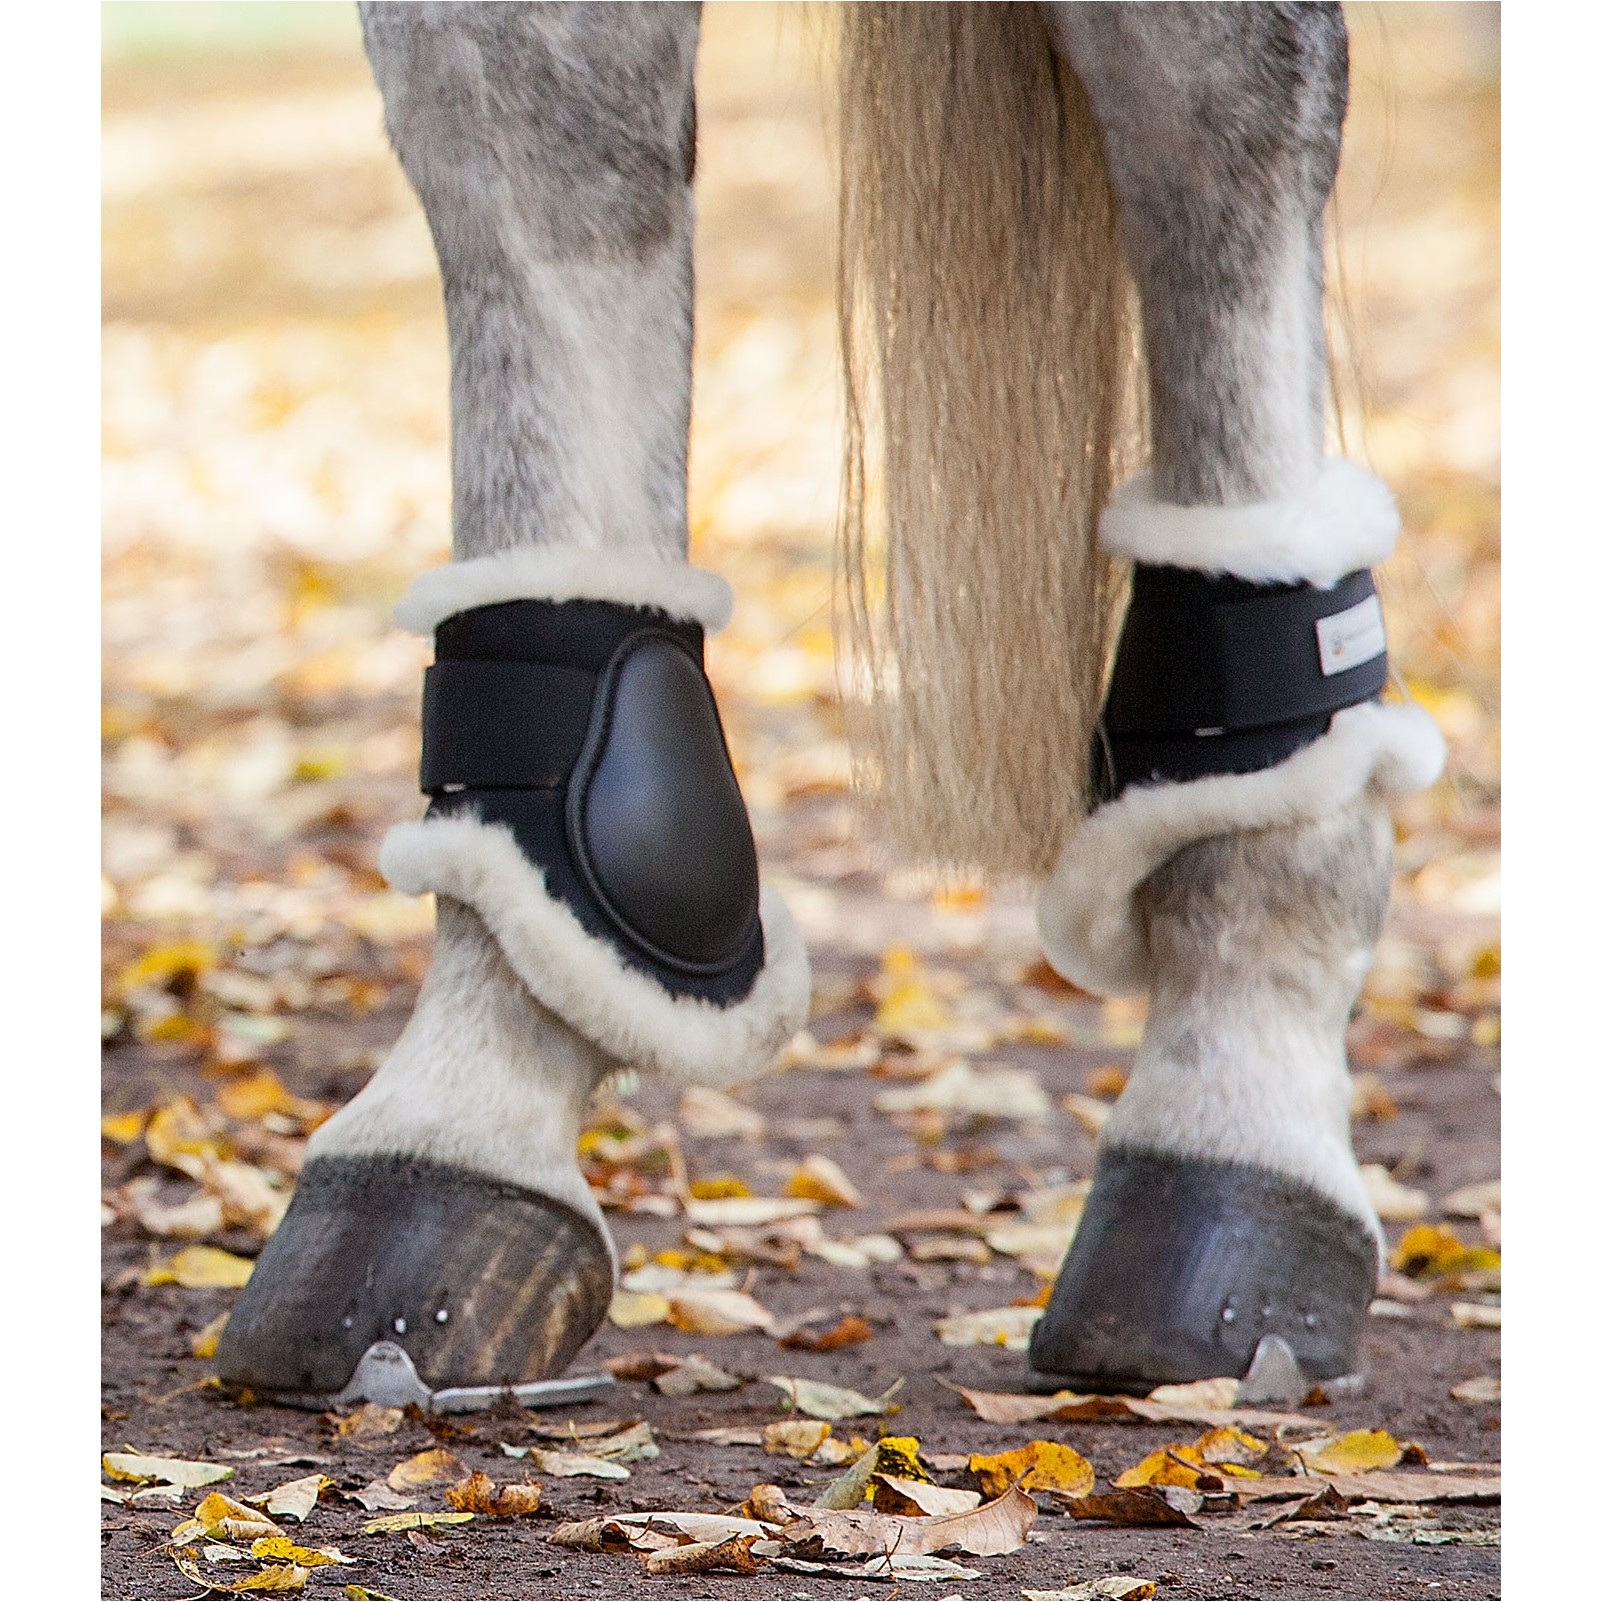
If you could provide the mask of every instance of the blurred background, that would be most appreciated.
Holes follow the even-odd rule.
[[[388,611],[414,573],[449,553],[447,359],[440,290],[425,221],[388,148],[352,5],[118,4],[104,10],[104,1030],[127,1084],[108,1093],[123,1106],[157,1092],[178,1065],[274,1062],[336,1100],[353,1093],[397,1028],[427,961],[431,908],[387,891],[374,866],[383,830],[417,813],[418,704],[428,645],[393,629]],[[1350,446],[1395,488],[1407,531],[1384,575],[1394,662],[1451,742],[1450,779],[1400,809],[1397,908],[1364,1000],[1372,1050],[1434,1051],[1498,1041],[1499,314],[1498,9],[1487,4],[1350,6],[1354,83],[1334,242],[1360,418],[1348,417]],[[728,576],[739,598],[732,628],[709,643],[709,661],[769,875],[786,890],[827,974],[875,960],[891,942],[997,965],[1030,960],[1034,940],[1027,896],[928,882],[887,866],[852,816],[829,629],[830,559],[841,433],[831,297],[831,185],[819,74],[797,7],[709,4],[700,64],[698,321],[691,482],[692,558]],[[1139,1016],[1122,1003],[1112,1029],[1138,1033]]]

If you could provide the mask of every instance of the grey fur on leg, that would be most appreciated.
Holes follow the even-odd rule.
[[[687,547],[685,495],[690,379],[695,118],[693,77],[700,11],[696,5],[371,4],[360,7],[367,49],[381,90],[391,139],[429,219],[441,268],[451,348],[455,554],[460,560],[542,542],[614,550],[631,546],[682,559]]]
[[[1317,472],[1324,445],[1326,357],[1323,329],[1322,216],[1338,164],[1347,79],[1346,35],[1338,4],[1057,4],[1047,7],[1054,44],[1068,56],[1090,95],[1118,197],[1124,246],[1140,290],[1150,372],[1155,486],[1159,499],[1184,505],[1269,500],[1303,491]]]

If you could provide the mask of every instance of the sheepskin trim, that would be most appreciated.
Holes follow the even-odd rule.
[[[1149,472],[1130,480],[1115,491],[1101,517],[1099,541],[1107,553],[1146,564],[1228,574],[1256,583],[1308,582],[1326,590],[1350,572],[1376,565],[1391,554],[1400,528],[1399,514],[1387,485],[1346,458],[1327,457],[1315,482],[1301,495],[1250,504],[1181,506],[1156,500]]]
[[[660,609],[679,621],[698,622],[711,633],[725,627],[732,613],[733,593],[727,582],[718,575],[682,562],[666,561],[647,549],[602,551],[570,546],[517,548],[424,571],[415,578],[393,613],[398,625],[412,633],[428,634],[451,615],[476,607],[518,600],[589,600]]]
[[[676,997],[639,970],[626,965],[611,945],[588,934],[569,909],[548,892],[542,872],[527,861],[507,828],[466,816],[424,820],[392,827],[381,848],[380,869],[393,887],[412,895],[430,892],[454,898],[473,908],[495,936],[510,965],[535,999],[623,1065],[653,1070],[677,1082],[725,1086],[765,1070],[807,1019],[810,1003],[810,968],[801,935],[778,893],[764,888],[760,902],[766,961],[746,999],[724,1008],[696,997]]]
[[[1368,788],[1387,798],[1432,785],[1444,767],[1445,743],[1432,719],[1418,706],[1366,703],[1335,714],[1328,732],[1272,769],[1177,783],[1136,786],[1094,812],[1070,840],[1039,897],[1037,916],[1043,948],[1054,969],[1081,987],[1104,996],[1137,992],[1147,986],[1149,955],[1132,897],[1141,882],[1183,847],[1203,838],[1240,831],[1309,822],[1336,812]]]

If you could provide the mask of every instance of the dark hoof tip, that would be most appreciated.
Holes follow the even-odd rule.
[[[1259,1168],[1133,1151],[1113,1151],[1101,1157],[1087,1207],[1029,1347],[1029,1388],[1143,1393],[1160,1384],[1248,1374],[1266,1336],[1270,1352],[1282,1343],[1310,1383],[1348,1375],[1357,1367],[1357,1344],[1378,1274],[1375,1242],[1361,1223],[1311,1187]]]
[[[398,1157],[329,1157],[307,1164],[285,1218],[261,1254],[225,1328],[216,1358],[224,1382],[270,1396],[308,1400],[338,1396],[375,1342],[400,1346],[425,1387],[514,1386],[543,1380],[561,1371],[603,1320],[612,1294],[613,1274],[607,1246],[594,1225],[552,1198],[452,1166]]]

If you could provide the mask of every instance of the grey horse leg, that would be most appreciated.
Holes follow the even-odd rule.
[[[1124,1387],[1242,1372],[1282,1340],[1311,1377],[1351,1370],[1383,1239],[1350,1147],[1344,1031],[1386,913],[1391,839],[1377,779],[1395,743],[1414,751],[1423,783],[1439,740],[1381,707],[1364,705],[1353,723],[1264,773],[1129,791],[1091,817],[1042,899],[1042,932],[1071,923],[1105,886],[1103,861],[1124,851],[1136,862],[1125,897],[1130,941],[1151,999],[1147,1032],[1128,1086],[1105,1125],[1088,1209],[1030,1350],[1038,1382]],[[1322,216],[1338,164],[1347,70],[1344,24],[1337,5],[1068,4],[1050,7],[1053,37],[1086,86],[1104,139],[1127,257],[1140,292],[1149,359],[1154,458],[1143,505],[1132,515],[1170,541],[1163,552],[1119,551],[1176,566],[1242,573],[1214,548],[1186,550],[1183,536],[1243,510],[1229,531],[1240,546],[1257,527],[1289,544],[1305,566],[1285,576],[1325,581],[1374,558],[1343,559],[1342,485],[1389,502],[1357,469],[1324,461],[1326,357],[1322,326]],[[1070,975],[1112,937],[1062,938]],[[1330,508],[1331,550],[1306,534]],[[1186,832],[1185,798],[1214,786]],[[1349,760],[1334,749],[1360,734]]]
[[[447,585],[434,613],[453,611],[451,587],[490,559],[559,549],[584,559],[683,572],[692,300],[693,75],[699,17],[694,5],[364,5],[361,17],[393,144],[428,216],[440,263],[450,340],[455,565],[424,576]],[[294,1203],[234,1311],[218,1359],[224,1377],[264,1393],[329,1398],[377,1339],[400,1343],[429,1387],[533,1382],[559,1370],[605,1314],[614,1276],[610,1239],[574,1156],[589,1093],[619,1060],[534,997],[476,910],[441,895],[435,961],[405,1032],[371,1084],[314,1136]]]

